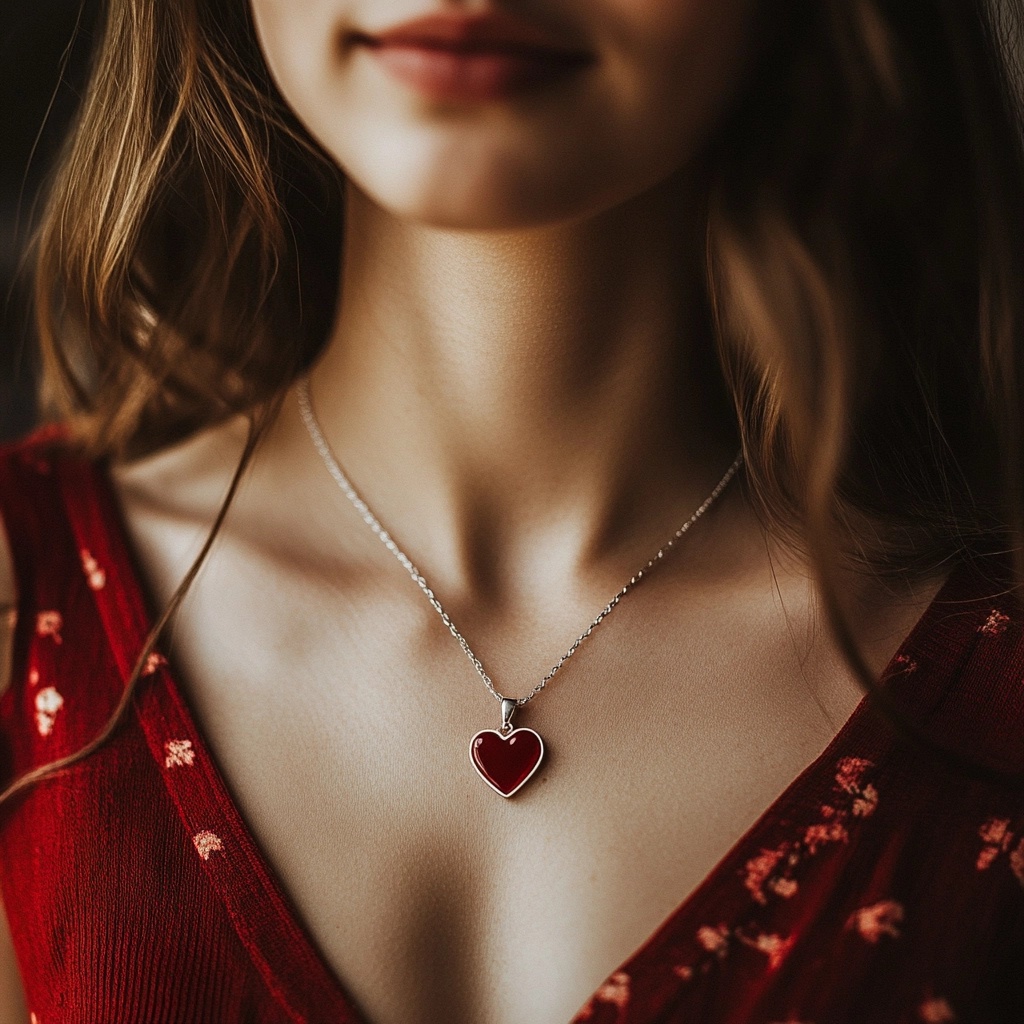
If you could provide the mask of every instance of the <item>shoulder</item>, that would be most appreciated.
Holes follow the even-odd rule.
[[[174,445],[132,461],[111,465],[109,479],[126,541],[156,603],[161,605],[173,592],[196,557],[223,503],[248,434],[245,422],[233,420],[206,429]]]
[[[37,503],[37,489],[32,484],[52,472],[52,457],[62,444],[65,436],[62,430],[50,427],[42,429],[23,439],[0,445],[0,694],[9,686],[14,629],[17,617],[18,581],[15,563],[15,547],[24,543],[22,535],[25,524],[37,521],[37,516],[27,510]]]
[[[80,560],[71,525],[71,515],[86,504],[89,487],[102,473],[102,463],[88,457],[72,440],[69,430],[58,424],[48,425],[19,440],[0,444],[0,694],[10,686],[11,664],[18,617],[37,602],[39,586],[58,587]]]
[[[242,416],[200,431],[173,445],[141,458],[111,465],[110,477],[129,520],[145,514],[209,524],[220,504],[247,439],[247,422]]]

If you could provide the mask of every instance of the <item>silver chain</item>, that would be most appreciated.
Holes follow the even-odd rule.
[[[405,569],[430,602],[451,634],[455,638],[492,695],[499,701],[510,699],[496,690],[490,677],[464,637],[456,627],[421,573],[395,542],[351,484],[326,440],[313,410],[309,390],[308,377],[303,376],[297,383],[297,397],[300,413],[314,446],[332,477],[368,526]],[[739,470],[744,459],[741,452],[718,483],[704,501],[661,548],[630,579],[611,599],[596,617],[527,696],[514,699],[517,706],[522,706],[538,694],[629,591],[654,568],[712,505]]]

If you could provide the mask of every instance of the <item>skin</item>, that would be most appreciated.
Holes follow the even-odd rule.
[[[498,724],[498,709],[427,602],[348,505],[316,457],[290,395],[240,491],[215,550],[177,619],[172,652],[179,679],[244,815],[329,963],[374,1024],[563,1023],[713,869],[730,847],[833,737],[862,695],[823,627],[806,566],[767,538],[736,485],[646,583],[631,594],[516,721],[539,729],[551,751],[544,768],[511,803],[496,796],[471,773],[466,755],[471,734]],[[349,28],[379,29],[434,10],[423,0],[252,0],[262,46],[284,97],[349,177],[347,234],[339,320],[311,381],[322,427],[356,486],[427,578],[502,690],[525,696],[610,597],[710,492],[738,446],[695,298],[700,271],[697,153],[741,79],[752,12],[749,0],[537,0],[523,15],[597,58],[585,75],[533,96],[460,108],[426,102],[338,41]],[[133,542],[154,600],[168,599],[212,522],[244,438],[244,425],[231,422],[114,473]],[[860,630],[869,662],[881,671],[938,586],[895,597],[862,590]],[[14,601],[14,580],[0,558],[0,603]]]

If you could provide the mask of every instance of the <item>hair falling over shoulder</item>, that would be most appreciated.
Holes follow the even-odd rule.
[[[763,11],[762,41],[731,110],[706,152],[706,293],[724,378],[734,400],[751,494],[767,524],[808,552],[840,643],[867,686],[872,686],[833,583],[839,570],[852,568],[897,580],[935,576],[958,561],[1014,552],[1020,581],[1024,532],[1024,157],[1020,99],[1022,5],[1016,0],[800,0]],[[333,318],[342,236],[341,176],[287,110],[269,80],[246,4],[234,0],[109,0],[89,87],[51,190],[36,245],[36,293],[45,400],[93,454],[117,457],[151,451],[232,414],[249,414],[257,435],[263,414],[322,345]]]
[[[53,181],[36,242],[35,298],[43,355],[43,402],[69,420],[80,440],[95,454],[125,455],[151,451],[225,417],[261,408],[316,351],[333,317],[340,239],[340,178],[276,96],[265,69],[245,3],[223,0],[107,0],[87,93]]]

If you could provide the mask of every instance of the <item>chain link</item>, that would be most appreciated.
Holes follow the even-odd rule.
[[[400,563],[427,598],[451,634],[457,641],[489,691],[499,702],[507,698],[497,690],[480,660],[451,619],[418,569],[399,547],[352,485],[325,438],[312,407],[308,378],[304,376],[297,383],[297,397],[300,413],[313,444],[333,479],[372,531]],[[517,706],[522,706],[539,694],[547,684],[631,589],[655,568],[675,545],[708,510],[740,469],[744,458],[740,453],[710,494],[664,545],[630,579],[611,599],[596,617],[527,696],[514,699]]]

